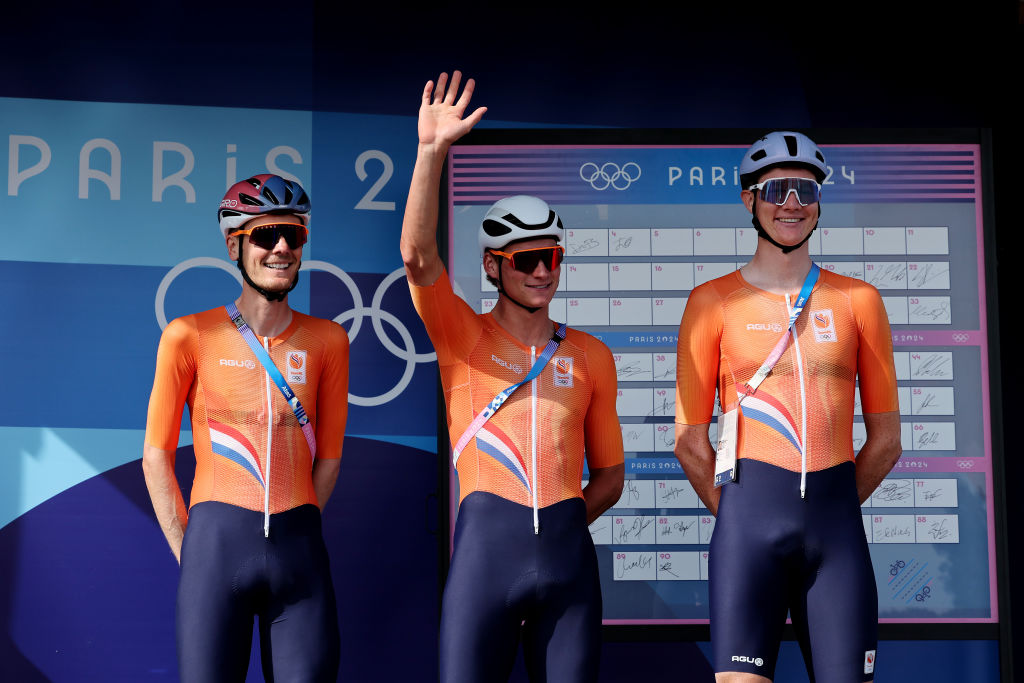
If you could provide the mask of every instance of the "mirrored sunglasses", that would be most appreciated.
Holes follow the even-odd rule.
[[[548,270],[553,270],[559,267],[563,259],[564,253],[564,248],[560,246],[549,246],[522,250],[514,252],[507,252],[495,250],[490,250],[494,254],[508,258],[513,269],[529,274],[535,271],[539,263],[544,263]]]
[[[231,234],[238,235],[247,235],[250,243],[263,249],[272,250],[283,236],[289,249],[295,249],[307,243],[308,229],[303,224],[287,223],[281,224],[266,224],[237,231]]]
[[[760,190],[762,200],[780,206],[784,205],[788,199],[790,193],[795,193],[798,202],[804,206],[820,201],[821,187],[814,179],[786,177],[782,178],[772,178],[758,184],[752,185],[748,190]]]

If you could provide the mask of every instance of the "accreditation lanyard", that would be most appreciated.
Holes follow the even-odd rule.
[[[260,343],[239,312],[233,301],[224,307],[240,333],[264,368],[267,374],[277,386],[295,415],[308,444],[312,461],[316,456],[316,442],[312,426],[298,398],[290,387],[266,350]]]
[[[756,373],[744,386],[743,391],[738,397],[737,406],[741,406],[744,398],[755,392],[757,388],[770,373],[786,348],[791,330],[806,304],[820,273],[819,267],[814,263],[806,277],[795,303],[790,311],[787,329]],[[738,408],[734,407],[720,415],[718,423],[719,439],[715,454],[715,469],[714,484],[716,488],[737,479],[737,458]]]
[[[453,463],[457,463],[460,454],[471,440],[489,419],[511,395],[515,391],[521,386],[533,380],[540,374],[551,358],[561,342],[566,338],[567,328],[563,322],[537,358],[524,380],[510,386],[497,394],[490,402],[475,418],[459,439],[453,451]]]
[[[820,268],[812,262],[812,267],[807,275],[794,305],[790,310],[788,325],[786,331],[780,338],[767,358],[751,379],[746,383],[743,396],[753,394],[761,383],[770,373],[786,348],[791,330],[806,304],[817,281],[820,273]]]

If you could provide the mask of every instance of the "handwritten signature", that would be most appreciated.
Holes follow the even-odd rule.
[[[641,535],[650,525],[655,520],[642,515],[635,518],[632,525],[627,528],[624,524],[622,529],[618,533],[618,542],[623,543],[629,542],[630,537],[639,540]]]
[[[945,353],[937,353],[929,356],[920,364],[916,368],[914,372],[915,377],[945,378],[950,376],[951,354]]]
[[[905,263],[891,263],[880,269],[875,271],[868,282],[875,286],[887,284],[897,284],[901,283],[905,280],[907,275]]]
[[[952,532],[948,529],[946,527],[947,520],[944,519],[939,522],[932,523],[927,533],[931,535],[934,540],[941,540],[949,537]]]
[[[939,269],[946,264],[926,263],[920,269],[916,271],[914,275],[911,279],[911,283],[917,288],[921,288],[930,281],[943,276],[949,272],[948,265],[943,269]]]
[[[630,559],[624,554],[620,561],[617,573],[618,578],[622,578],[628,573],[634,570],[642,570],[651,567],[654,557],[653,553],[638,553],[634,559]]]
[[[879,487],[875,494],[876,499],[889,502],[893,502],[907,500],[912,497],[912,491],[909,482],[905,481],[889,481],[885,480]]]
[[[572,253],[576,254],[593,249],[594,248],[600,246],[600,242],[593,238],[588,238],[579,243],[572,245]]]

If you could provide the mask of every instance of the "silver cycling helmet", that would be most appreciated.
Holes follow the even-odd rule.
[[[777,131],[768,134],[756,141],[745,153],[739,168],[742,189],[749,189],[765,171],[778,166],[794,166],[808,169],[814,174],[818,184],[823,183],[828,173],[825,157],[818,146],[807,136],[797,132],[787,131]]]

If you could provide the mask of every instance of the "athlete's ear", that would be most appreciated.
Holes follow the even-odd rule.
[[[483,263],[486,274],[497,281],[499,278],[500,263],[499,259],[493,255],[490,251],[485,251],[483,258]]]
[[[239,237],[234,235],[228,235],[225,239],[229,255],[230,261],[237,261],[239,255],[238,252],[238,247]]]
[[[749,212],[753,213],[754,193],[749,190],[741,190],[741,199]]]

